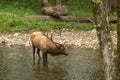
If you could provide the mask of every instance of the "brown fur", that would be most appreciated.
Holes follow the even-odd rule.
[[[57,55],[62,54],[67,55],[65,51],[65,49],[64,45],[57,43],[51,40],[41,32],[33,32],[31,36],[31,40],[33,49],[33,59],[35,59],[35,50],[37,47],[37,52],[40,59],[39,51],[41,50],[43,52],[42,56],[43,54],[43,62],[46,63],[47,61],[47,55],[48,53],[52,55]]]

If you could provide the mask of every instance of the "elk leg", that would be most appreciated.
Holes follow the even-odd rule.
[[[33,65],[35,62],[35,47],[33,47]]]
[[[41,49],[37,48],[37,53],[40,60],[40,53],[39,55],[40,50]]]
[[[46,63],[47,61],[47,52],[45,55],[46,58],[45,59]]]
[[[43,53],[43,63],[46,64],[47,62],[47,53]]]
[[[43,64],[45,64],[45,53],[41,54],[43,55]]]

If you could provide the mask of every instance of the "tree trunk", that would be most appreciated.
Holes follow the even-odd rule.
[[[108,9],[108,13],[109,13],[117,7],[117,0],[108,0],[108,4],[107,5]]]
[[[95,21],[97,28],[98,35],[100,46],[101,54],[103,59],[104,69],[105,76],[105,80],[114,80],[115,78],[115,72],[114,68],[115,70],[114,55],[114,51],[112,43],[111,35],[110,34],[109,26],[108,15],[106,7],[107,9],[107,0],[101,0],[100,3],[94,3],[94,15]]]
[[[49,0],[42,0],[42,3],[43,7],[47,7],[51,6],[48,1]]]
[[[60,6],[59,5],[61,6],[61,0],[56,0],[56,6]]]
[[[117,15],[118,19],[117,28],[117,33],[118,37],[116,38],[118,39],[117,42],[118,40],[117,45],[117,52],[118,60],[117,58],[118,61],[117,66],[119,73],[118,71],[119,76],[118,74],[119,78],[120,76],[119,77],[120,73],[120,0],[117,0]],[[119,79],[120,80],[120,78]]]
[[[44,16],[36,15],[33,15],[29,16],[25,16],[28,18],[33,18],[43,20],[50,20],[61,21],[70,22],[74,22],[87,23],[93,23],[94,22],[94,18],[92,17],[81,17],[67,16],[60,16],[60,18],[56,18],[49,16]],[[115,17],[109,17],[109,22],[112,23],[116,23],[117,22],[117,18]]]
[[[107,5],[108,9],[108,13],[109,13],[117,7],[117,0],[108,0],[108,4]]]

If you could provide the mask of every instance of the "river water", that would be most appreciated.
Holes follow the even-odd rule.
[[[48,63],[47,65],[43,65],[43,63],[42,59],[40,60],[39,61],[38,57],[36,53],[36,58],[35,65],[33,65],[32,54],[32,49],[31,47],[17,46],[12,46],[10,47],[6,46],[2,46],[4,47],[0,47],[0,80],[104,80],[103,77],[102,60],[98,51],[96,50],[90,49],[72,48],[67,48],[67,52],[70,54],[67,56],[62,55],[58,56],[54,56],[48,55]]]

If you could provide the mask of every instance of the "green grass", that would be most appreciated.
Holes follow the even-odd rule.
[[[42,0],[0,0],[0,12],[9,13],[20,15],[22,16],[23,15],[42,15],[41,11],[42,5]],[[70,0],[60,0],[62,1],[62,5],[68,6],[67,7],[69,11],[68,13],[68,17],[69,16],[86,17],[90,17],[93,16],[92,10],[92,6],[90,0],[74,0],[76,1]],[[111,12],[110,15],[111,16],[116,16],[116,10],[115,10]],[[55,5],[55,0],[49,0],[49,2],[53,5]]]
[[[0,0],[0,12],[16,14],[21,15],[39,15],[43,14],[41,12],[42,4],[42,0]],[[83,16],[92,16],[92,12],[91,3],[87,0],[75,0],[77,1],[69,0],[62,0],[62,4],[67,6],[67,7],[69,11],[68,15],[71,16],[80,16],[78,17]],[[55,5],[55,0],[49,0],[49,2],[53,5]]]
[[[92,6],[90,1],[88,0],[78,0],[72,1],[74,0],[69,0],[65,1],[67,0],[62,0],[64,6],[65,4],[67,6],[69,10],[69,14],[67,15],[71,16],[84,17],[86,16],[89,17],[93,16],[92,11]]]
[[[82,24],[78,23],[64,22],[47,21],[45,21],[34,19],[29,19],[24,17],[24,16],[33,15],[42,15],[41,12],[42,4],[42,0],[0,0],[0,32],[10,32],[21,31],[38,30],[50,30],[54,28],[57,29],[67,28],[70,29],[89,29],[86,27],[88,27],[92,24]],[[69,0],[62,0],[62,4],[67,6],[67,7],[69,10],[68,16],[90,16],[92,15],[90,7],[90,3],[85,0],[75,0],[77,1]],[[55,0],[49,0],[49,2],[53,5],[55,5]],[[86,3],[87,5],[87,6],[83,4]],[[88,13],[85,12],[88,11]]]
[[[94,28],[95,28],[95,26],[94,24],[86,23],[68,22],[63,22],[47,21],[39,20],[35,19],[31,19],[25,18],[25,16],[32,15],[42,15],[41,12],[42,3],[41,1],[43,0],[0,0],[0,32],[16,32],[21,31],[38,30],[46,30],[57,29],[61,29],[66,28],[70,30],[90,30]],[[85,17],[93,16],[92,12],[92,8],[91,3],[87,0],[75,0],[77,1],[69,0],[62,0],[62,4],[67,6],[69,10],[68,16],[75,16],[82,17],[87,16]],[[55,1],[53,0],[49,0],[51,4],[55,5]],[[113,16],[117,15],[116,14],[116,12],[112,12]],[[111,29],[113,29],[115,28],[113,27],[117,25],[110,25],[112,26]]]
[[[69,30],[85,30],[83,31],[90,30],[96,28],[95,25],[95,24],[90,23],[86,23],[70,22],[61,22],[51,21],[47,21],[35,19],[30,19],[23,16],[21,18],[21,16],[9,13],[0,13],[0,32],[18,32],[23,31],[38,30],[47,30],[56,29],[60,29],[58,30],[65,28]],[[112,29],[110,30],[116,30],[116,26],[115,24],[111,24],[110,28]]]
[[[6,13],[1,13],[0,16],[0,32],[15,32],[22,31],[37,30],[46,30],[57,29],[61,29],[66,28],[70,30],[89,30],[94,28],[93,24],[82,23],[81,25],[81,23],[73,22],[60,22],[50,21],[46,21],[35,19],[31,19],[19,16],[14,14],[8,13],[4,14]]]
[[[21,15],[30,15],[34,14],[34,15],[38,14],[42,14],[41,13],[40,9],[42,5],[41,2],[41,0],[0,0],[0,12],[2,12],[7,13],[5,12],[9,13]]]

